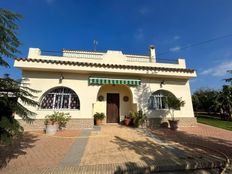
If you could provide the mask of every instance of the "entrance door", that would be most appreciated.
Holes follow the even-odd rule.
[[[107,123],[119,123],[119,94],[115,93],[107,93]]]

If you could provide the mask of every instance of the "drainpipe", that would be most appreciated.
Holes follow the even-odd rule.
[[[154,45],[150,45],[149,50],[149,62],[156,62],[156,57],[155,46]]]

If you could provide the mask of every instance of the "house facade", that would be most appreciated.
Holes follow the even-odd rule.
[[[21,122],[26,129],[34,129],[44,127],[43,122],[46,115],[51,114],[55,111],[66,112],[70,114],[72,118],[67,126],[72,129],[79,128],[92,128],[94,123],[93,116],[95,112],[103,112],[106,116],[105,123],[120,123],[130,111],[137,111],[141,108],[147,115],[148,119],[147,126],[154,127],[167,120],[170,116],[167,107],[164,102],[165,97],[170,93],[186,102],[185,105],[175,112],[175,118],[180,120],[180,126],[193,126],[196,122],[193,111],[190,88],[189,83],[189,79],[196,77],[196,71],[186,68],[185,59],[179,59],[175,61],[167,62],[167,60],[157,60],[154,46],[150,46],[148,56],[138,55],[124,54],[120,51],[93,52],[87,51],[67,50],[63,50],[61,54],[54,55],[49,52],[44,52],[37,48],[30,48],[29,53],[27,58],[15,58],[14,66],[22,70],[22,77],[29,87],[41,91],[35,95],[38,95],[36,100],[40,103],[39,107],[29,107],[27,108],[36,113],[35,120],[31,125]]]

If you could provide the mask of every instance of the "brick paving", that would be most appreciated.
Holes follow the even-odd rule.
[[[196,127],[184,127],[179,129],[178,131],[174,132],[172,130],[166,129],[154,129],[152,130],[155,135],[166,141],[171,141],[182,144],[186,144],[185,145],[189,143],[193,145],[194,147],[194,143],[196,145],[204,146],[209,148],[209,150],[214,150],[219,151],[225,154],[230,158],[232,159],[232,131],[230,131],[210,126],[198,123]]]
[[[80,166],[90,165],[115,164],[124,164],[130,166],[136,165],[138,164],[142,166],[156,166],[154,170],[157,171],[173,170],[189,168],[206,168],[217,163],[219,165],[225,165],[225,158],[220,154],[214,152],[208,153],[209,152],[204,150],[206,149],[189,147],[184,144],[162,141],[154,139],[144,134],[144,132],[139,129],[134,129],[122,126],[116,125],[112,126],[104,125],[98,135],[101,135],[101,137],[90,137],[80,164]],[[156,138],[160,139],[160,135],[158,133]],[[174,135],[174,132],[169,132]],[[162,133],[163,129],[159,131]]]
[[[152,136],[148,135],[143,129],[135,129],[117,125],[106,125],[98,129],[91,130],[90,136],[81,133],[81,131],[68,131],[61,132],[55,136],[47,136],[40,133],[42,132],[35,132],[31,133],[27,132],[22,140],[14,145],[6,147],[0,145],[0,163],[2,170],[0,168],[0,173],[9,174],[19,173],[20,174],[38,173],[42,174],[59,173],[121,173],[125,172],[132,173],[149,173],[153,171],[163,171],[169,173],[168,170],[182,170],[188,168],[198,169],[194,171],[182,172],[183,173],[208,173],[219,173],[219,169],[207,169],[213,167],[224,166],[225,162],[225,158],[218,151],[225,153],[230,157],[232,156],[231,150],[232,140],[231,132],[200,124],[194,128],[182,128],[181,130],[174,132],[168,129],[154,129]],[[79,141],[86,141],[88,138],[88,142],[77,146],[81,146],[83,153],[79,155],[79,159],[75,159],[75,148],[79,148],[74,145]],[[64,164],[65,157],[71,160]],[[210,148],[201,148],[201,146],[205,146]],[[206,170],[201,170],[201,168],[206,168]]]
[[[24,137],[19,141],[10,146],[0,146],[0,173],[6,173],[9,171],[16,171],[20,169],[25,168],[25,170],[30,169],[37,168],[37,169],[41,168],[56,167],[59,163],[64,157],[66,153],[75,140],[74,138],[64,138],[68,136],[74,135],[74,131],[64,131],[67,133],[58,133],[56,137],[48,136],[40,132],[25,132]],[[80,130],[75,130],[75,136],[80,135]],[[63,134],[61,135],[58,134]]]

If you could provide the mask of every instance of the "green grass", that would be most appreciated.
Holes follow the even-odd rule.
[[[204,115],[199,115],[197,118],[197,122],[200,123],[201,123],[209,125],[220,128],[232,131],[232,121],[228,121],[220,120],[220,118],[217,118]]]

